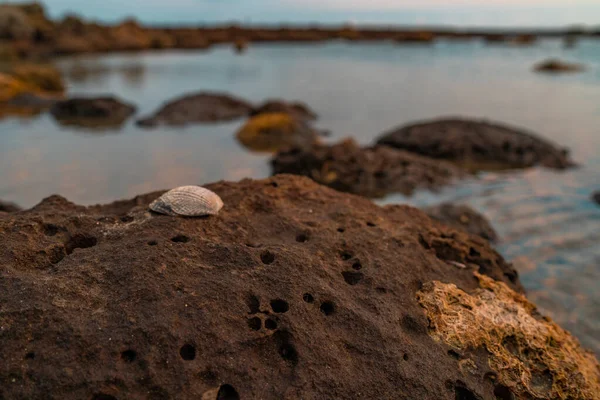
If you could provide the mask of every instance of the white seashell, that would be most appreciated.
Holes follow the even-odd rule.
[[[216,215],[224,204],[221,198],[213,192],[205,188],[198,186],[183,186],[171,190],[165,193],[150,204],[150,209],[155,212],[172,216],[188,216],[193,217],[211,215]]]

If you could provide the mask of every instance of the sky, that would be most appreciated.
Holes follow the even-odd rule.
[[[516,27],[560,27],[580,24],[600,27],[600,0],[386,0],[46,0],[44,3],[53,17],[58,17],[70,12],[107,22],[118,21],[131,16],[148,23],[166,23],[170,24],[187,23],[237,22],[246,23],[340,23],[344,22],[413,25],[495,26]]]

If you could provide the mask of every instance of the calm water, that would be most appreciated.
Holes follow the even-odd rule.
[[[572,156],[582,167],[563,173],[538,169],[514,173],[488,173],[435,194],[423,191],[410,198],[391,196],[384,202],[407,202],[421,206],[448,200],[467,202],[488,216],[503,237],[498,250],[516,263],[532,300],[581,339],[586,346],[600,352],[600,209],[589,201],[589,194],[600,187],[600,41],[581,42],[576,49],[563,50],[559,42],[548,40],[532,48],[487,47],[477,42],[456,43],[441,42],[432,47],[402,47],[389,43],[358,44],[330,43],[318,45],[258,45],[242,56],[236,56],[227,48],[217,48],[207,52],[177,52],[64,59],[59,66],[69,73],[70,94],[114,94],[139,106],[139,114],[147,114],[171,97],[198,90],[226,91],[256,102],[272,97],[303,100],[320,114],[319,126],[333,131],[332,141],[351,135],[365,145],[384,130],[412,121],[447,115],[484,117],[527,128],[572,149]],[[172,129],[141,130],[130,121],[120,130],[96,131],[60,127],[47,114],[31,119],[11,119],[0,122],[0,198],[30,207],[49,194],[58,193],[80,204],[100,203],[178,185],[269,176],[268,156],[247,151],[233,137],[241,122]],[[582,74],[552,77],[531,73],[531,65],[551,55],[587,64],[588,70]],[[85,77],[74,73],[82,65],[92,72]]]

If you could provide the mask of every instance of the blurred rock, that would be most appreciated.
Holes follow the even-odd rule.
[[[580,64],[570,63],[555,59],[550,59],[539,63],[534,66],[534,70],[538,72],[555,73],[570,73],[581,72],[585,69],[583,65]]]
[[[444,203],[439,205],[423,209],[424,212],[432,218],[441,222],[449,226],[481,237],[490,241],[495,241],[498,237],[496,232],[485,216],[466,205],[458,205],[450,203]]]
[[[270,99],[252,111],[251,115],[258,115],[266,113],[286,113],[299,119],[308,121],[317,119],[318,115],[305,104],[300,102],[287,102],[282,100]]]
[[[264,113],[252,117],[238,132],[236,136],[239,142],[249,149],[254,151],[263,152],[275,152],[287,147],[294,147],[307,148],[317,141],[317,132],[303,120],[286,113]]]
[[[64,125],[69,125],[87,127],[117,127],[123,124],[136,110],[134,106],[123,102],[113,97],[97,97],[95,98],[73,98],[58,102],[52,107],[50,111],[57,121]]]

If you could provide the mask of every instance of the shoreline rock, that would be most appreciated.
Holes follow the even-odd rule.
[[[489,354],[481,341],[472,347],[462,345],[479,326],[447,318],[455,310],[470,318],[486,316],[479,307],[491,307],[496,316],[514,312],[520,318],[501,321],[535,321],[535,331],[526,324],[497,324],[493,344],[516,342],[520,351],[519,362],[527,371],[541,371],[555,378],[551,390],[535,390],[537,399],[590,399],[589,393],[598,393],[598,362],[565,331],[555,336],[556,327],[519,294],[522,290],[516,271],[484,239],[440,225],[415,208],[399,205],[380,207],[367,199],[331,190],[302,177],[279,175],[267,180],[213,183],[205,186],[219,195],[226,205],[216,217],[182,218],[149,214],[147,205],[164,192],[149,193],[130,200],[89,207],[77,206],[58,196],[49,197],[28,211],[0,216],[0,234],[12,251],[0,253],[3,277],[0,281],[0,312],[3,360],[0,364],[0,396],[7,398],[40,398],[50,393],[60,399],[103,398],[214,398],[218,392],[243,399],[319,398],[354,399],[359,391],[363,398],[381,398],[439,400],[491,398],[498,392],[520,394],[537,383],[536,376],[507,374],[496,361],[498,346]],[[444,301],[446,292],[457,293],[456,302]],[[551,357],[562,362],[533,363]],[[456,344],[447,337],[457,330]],[[463,303],[471,305],[470,309],[456,309]],[[563,379],[567,368],[573,379]],[[515,386],[523,378],[526,386]],[[542,328],[554,329],[544,335]],[[484,296],[486,301],[470,301]]]
[[[53,116],[61,125],[97,128],[108,127],[119,127],[131,116],[135,113],[136,107],[132,105],[125,103],[115,97],[108,96],[104,97],[76,97],[55,103],[49,111]]]
[[[461,170],[449,163],[431,159],[385,146],[360,147],[352,138],[333,145],[317,144],[309,148],[293,148],[279,152],[271,161],[273,174],[286,173],[307,176],[319,183],[341,191],[377,198],[394,192],[410,195],[418,188],[424,188],[434,190],[449,184],[455,179],[464,175]]]
[[[145,127],[153,127],[162,125],[171,126],[182,126],[197,123],[209,123],[233,121],[249,115],[253,111],[253,107],[249,102],[223,93],[203,92],[193,94],[185,95],[167,102],[157,111],[152,115],[141,119],[137,121],[138,126]]]
[[[462,230],[471,234],[479,236],[491,242],[498,240],[498,235],[486,217],[467,205],[448,203],[443,203],[435,206],[424,208],[423,211],[429,216],[434,219],[451,227]]]
[[[574,166],[573,162],[569,159],[567,149],[562,149],[548,141],[526,131],[497,123],[481,120],[454,118],[444,118],[409,124],[382,134],[377,140],[377,144],[384,145],[413,152],[424,156],[451,161],[469,170],[485,170],[526,168],[536,166],[558,169],[564,169]]]
[[[267,113],[285,113],[302,120],[311,121],[318,119],[318,115],[305,104],[300,102],[288,102],[281,100],[270,99],[254,109],[251,113],[251,116],[254,116]]]

